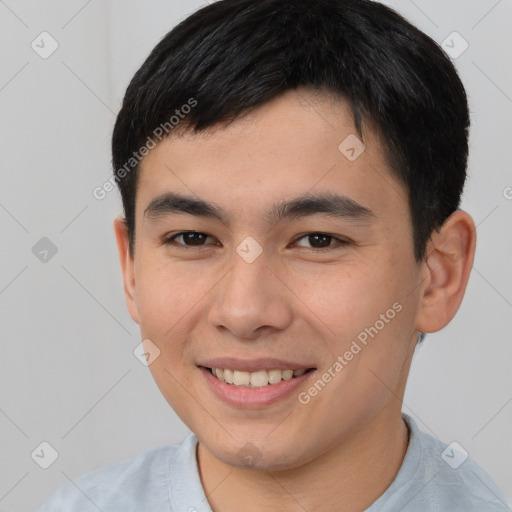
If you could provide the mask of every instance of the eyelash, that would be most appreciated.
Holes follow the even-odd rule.
[[[295,243],[304,238],[317,235],[330,238],[333,241],[338,242],[334,245],[330,245],[326,247],[322,248],[305,247],[299,246],[302,248],[314,252],[325,252],[348,245],[351,242],[322,232],[310,232],[305,234],[304,234],[297,238],[294,243]],[[175,239],[181,236],[191,233],[195,233],[209,237],[206,233],[194,231],[183,231],[164,238],[161,242],[166,246],[173,246],[183,250],[200,249],[206,246],[205,245],[191,246],[181,243],[175,242]]]

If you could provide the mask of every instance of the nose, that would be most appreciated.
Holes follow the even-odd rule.
[[[283,281],[282,277],[278,277],[276,271],[270,268],[264,252],[254,261],[249,263],[235,253],[231,269],[215,288],[216,295],[209,312],[208,319],[210,324],[218,329],[228,331],[237,339],[253,340],[265,334],[267,335],[273,332],[286,329],[292,321],[291,293]]]

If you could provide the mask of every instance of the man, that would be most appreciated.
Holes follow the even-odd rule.
[[[451,321],[462,300],[473,261],[476,240],[473,219],[459,208],[466,172],[469,117],[465,91],[452,64],[434,42],[386,6],[365,0],[225,0],[206,6],[183,21],[158,44],[129,84],[114,130],[112,146],[115,179],[121,192],[125,214],[114,222],[128,310],[140,327],[149,368],[165,398],[193,433],[179,446],[162,447],[85,475],[62,487],[40,510],[251,511],[255,510],[370,511],[509,511],[507,501],[483,470],[469,459],[456,468],[444,462],[445,444],[419,431],[413,419],[400,411],[413,351],[423,333],[439,331]]]

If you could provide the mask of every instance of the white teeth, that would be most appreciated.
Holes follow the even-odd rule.
[[[226,383],[233,384],[234,380],[233,379],[233,374],[234,374],[233,370],[228,369],[224,369],[224,380]]]
[[[281,380],[289,380],[294,377],[298,377],[302,375],[306,372],[306,369],[295,370],[289,369],[283,370],[277,369],[267,370],[262,370],[254,372],[250,372],[227,369],[216,368],[212,368],[211,371],[213,375],[217,377],[220,381],[238,386],[251,387],[262,387],[271,384],[277,384],[281,382]]]
[[[233,376],[233,382],[235,385],[242,386],[248,386],[250,382],[250,376],[249,372],[239,371],[235,370]]]
[[[282,373],[283,379],[286,380],[290,380],[293,376],[293,370],[284,370]]]
[[[255,372],[251,372],[250,375],[250,384],[254,387],[259,387],[266,386],[268,383],[268,375],[267,371],[263,370],[261,371]]]
[[[275,369],[273,370],[269,370],[268,373],[268,383],[271,384],[275,384],[280,382],[282,378],[284,372],[281,372],[281,370]]]

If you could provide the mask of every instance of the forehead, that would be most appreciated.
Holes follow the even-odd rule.
[[[185,131],[162,141],[141,162],[137,195],[137,209],[140,214],[154,198],[167,191],[192,195],[223,205],[228,209],[260,215],[279,200],[310,194],[337,192],[354,200],[378,213],[390,205],[400,206],[407,211],[407,195],[402,185],[391,174],[379,137],[366,125],[362,137],[355,128],[352,110],[347,101],[305,89],[297,89],[283,94],[240,118],[197,133]]]

